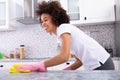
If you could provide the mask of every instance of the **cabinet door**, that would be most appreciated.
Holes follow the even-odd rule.
[[[70,17],[70,22],[73,24],[88,23],[103,22],[115,21],[114,6],[114,0],[60,0],[61,3],[63,7],[67,12],[67,13]]]
[[[70,17],[70,22],[74,24],[74,23],[78,22],[79,24],[80,20],[80,17],[81,19],[80,14],[80,0],[60,0],[61,3],[63,7],[67,12],[67,13]]]
[[[15,19],[20,18],[24,16],[24,7],[23,9],[24,5],[24,0],[8,0],[9,6],[9,20],[15,20],[13,19],[17,20]]]
[[[114,21],[115,20],[114,13],[114,0],[83,0],[83,4],[82,8],[83,8],[84,19],[83,20],[88,23],[91,22],[89,23],[94,22],[99,22],[110,21]]]
[[[48,67],[48,70],[61,70],[70,65],[71,64],[73,63],[71,62],[64,62],[66,63],[62,63],[62,64],[50,67]]]
[[[0,69],[5,69],[9,70],[13,65],[13,64],[17,64],[15,63],[20,64],[33,64],[37,62],[0,62]]]
[[[24,15],[24,7],[23,9],[24,5],[24,0],[16,0],[16,18],[21,18],[22,17],[23,19]]]
[[[6,9],[5,5],[6,7],[6,3],[1,1],[0,2],[0,11],[1,9],[0,18],[0,26],[5,25],[6,21],[6,16],[5,12],[7,11],[5,11]]]
[[[6,27],[7,27],[8,23],[8,19],[7,21],[8,17],[8,5],[7,0],[0,0],[0,11],[1,9],[0,16],[0,29],[2,29]]]
[[[69,61],[67,62],[66,62],[62,64],[56,66],[50,67],[49,66],[48,70],[62,70],[67,67],[74,63],[74,61]],[[76,70],[84,70],[84,67],[82,65],[81,67]]]
[[[7,69],[7,70],[11,67],[13,63],[11,62],[0,62],[1,67],[0,68],[1,69]]]

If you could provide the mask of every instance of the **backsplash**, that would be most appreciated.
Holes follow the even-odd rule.
[[[56,36],[52,36],[44,31],[39,25],[35,25],[29,28],[23,28],[11,31],[1,32],[0,33],[0,52],[1,52],[5,55],[9,56],[10,52],[11,51],[16,49],[14,48],[19,48],[20,45],[25,45],[25,57],[28,58],[39,58],[50,57],[57,54],[58,53],[57,46]],[[107,45],[111,45],[113,49],[114,53],[114,57],[116,55],[115,51],[114,38],[114,24],[101,24],[97,25],[93,25],[79,26],[79,28],[88,34],[99,42],[102,46]]]
[[[79,26],[79,28],[85,32],[88,32],[90,36],[96,40],[104,47],[108,48],[112,48],[113,49],[113,53],[112,56],[116,56],[115,40],[114,39],[114,27],[115,27],[114,23],[109,23],[111,24],[105,24],[99,25],[101,24],[97,25],[91,25],[83,26]]]
[[[52,55],[56,54],[56,45],[57,45],[55,36],[51,36],[51,35],[45,32],[44,31],[39,25],[34,25],[33,27],[27,28],[18,29],[14,31],[2,32],[0,32],[0,52],[1,52],[6,55],[9,56],[10,52],[10,51],[14,50],[14,49],[19,47],[19,45],[25,45],[25,57],[28,58],[33,58],[48,57]]]

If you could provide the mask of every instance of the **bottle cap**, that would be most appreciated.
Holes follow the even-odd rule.
[[[20,45],[20,47],[24,47],[26,45]]]

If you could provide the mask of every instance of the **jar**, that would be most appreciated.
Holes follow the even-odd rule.
[[[12,58],[14,58],[14,51],[10,51],[9,57]]]
[[[20,55],[16,53],[14,54],[14,58],[18,59],[19,57],[20,59]]]
[[[20,52],[19,48],[16,48],[15,51],[14,58],[20,58]]]
[[[24,49],[25,46],[24,45],[20,45],[20,59],[24,59],[25,58]]]

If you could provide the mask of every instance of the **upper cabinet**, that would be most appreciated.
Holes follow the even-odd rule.
[[[69,16],[70,16],[70,20],[80,20],[80,13],[79,0],[73,0],[75,1],[69,0],[68,1],[66,0],[68,2],[65,2],[69,5],[67,5],[67,9],[66,9]],[[64,3],[63,1],[62,3]]]
[[[56,1],[60,1],[63,7],[67,12],[67,13],[70,17],[70,22],[73,24],[90,23],[103,22],[115,21],[114,8],[114,0],[58,0]],[[33,8],[37,8],[34,6],[38,4],[37,3],[38,1],[42,1],[43,0],[0,0],[0,11],[1,9],[0,16],[0,29],[3,28],[9,27],[7,26],[10,25],[15,25],[15,26],[19,24],[21,25],[18,21],[26,24],[35,23],[36,18],[34,14],[34,10],[36,10]],[[16,23],[12,20],[14,20],[18,23]],[[30,5],[27,4],[29,3]],[[49,0],[45,0],[47,1]],[[23,24],[22,26],[24,26]]]
[[[82,4],[83,2],[83,13],[84,17],[83,18],[85,22],[99,22],[114,21],[115,20],[114,11],[114,0],[83,0]]]
[[[104,22],[108,22],[115,21],[114,8],[114,0],[60,0],[61,3],[64,8],[64,10],[65,8],[67,12],[70,17],[71,23],[73,24],[88,23]]]
[[[70,17],[70,22],[75,23],[79,23],[81,20],[81,12],[82,12],[80,8],[81,8],[80,5],[81,1],[80,3],[80,0],[60,0],[61,3],[63,8],[67,11],[67,13]]]
[[[0,0],[0,11],[1,9],[0,16],[0,30],[2,28],[6,28],[8,24],[8,5],[7,0]]]
[[[12,20],[17,18],[18,14],[21,14],[23,12],[19,10],[21,9],[18,10],[20,11],[16,11],[16,9],[19,9],[15,6],[18,5],[15,3],[19,0],[0,0],[0,11],[1,9],[0,16],[0,31],[6,29],[4,30],[8,30],[9,27],[10,29],[10,24]],[[20,0],[19,1],[20,3]],[[19,15],[19,17],[20,17],[20,16]]]

